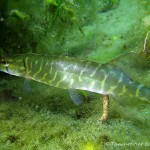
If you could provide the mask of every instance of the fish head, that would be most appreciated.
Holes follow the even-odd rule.
[[[22,57],[18,55],[17,57],[17,55],[11,58],[1,59],[0,62],[0,71],[13,75],[18,76],[24,76],[26,72],[26,69],[24,63],[25,65],[24,61],[23,57]]]

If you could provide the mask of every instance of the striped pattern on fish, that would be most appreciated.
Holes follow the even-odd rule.
[[[132,79],[123,71],[118,68],[114,65],[109,63],[105,64],[101,64],[94,62],[67,57],[60,57],[43,55],[31,54],[24,54],[20,55],[17,55],[12,58],[9,58],[5,60],[1,60],[0,65],[0,70],[9,74],[26,78],[30,79],[52,86],[63,89],[69,89],[67,90],[73,89],[84,90],[97,93],[104,95],[103,102],[103,114],[100,121],[104,122],[107,118],[108,114],[108,95],[111,95],[115,97],[135,98],[143,100],[150,100],[150,88],[143,85],[137,82]]]
[[[60,57],[52,56],[54,57],[46,56],[29,54],[24,57],[26,72],[26,78],[29,78],[49,85],[52,86],[64,89],[77,89],[89,91],[101,94],[105,94],[116,96],[127,96],[138,98],[144,100],[150,100],[150,89],[141,84],[134,81],[126,74],[125,73],[114,66],[109,64],[104,64],[102,65],[98,63],[82,60],[81,60],[74,58],[64,57]]]

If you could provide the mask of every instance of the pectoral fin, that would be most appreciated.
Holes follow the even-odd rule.
[[[23,91],[26,93],[31,93],[32,92],[29,79],[25,79],[23,87]]]
[[[78,106],[80,106],[83,102],[83,96],[82,95],[78,90],[70,89],[69,92],[71,98],[74,103]]]

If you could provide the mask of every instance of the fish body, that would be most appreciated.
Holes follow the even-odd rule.
[[[23,77],[37,81],[51,86],[63,89],[73,89],[84,90],[105,95],[111,95],[115,97],[128,97],[137,98],[143,100],[150,100],[150,88],[143,85],[137,82],[132,79],[123,71],[119,69],[114,65],[109,63],[101,64],[94,62],[67,57],[60,57],[43,55],[31,54],[24,54],[22,55],[17,55],[12,59],[8,59],[7,66],[5,63],[6,68],[1,69],[1,71],[14,75]],[[6,61],[7,63],[7,58]]]
[[[150,60],[150,39],[149,41],[150,34],[149,30],[145,39],[143,52],[136,54],[130,54],[122,57],[122,56],[109,62],[105,64],[101,64],[94,62],[67,57],[62,57],[42,55],[32,54],[27,54],[17,55],[12,58],[4,59],[0,60],[0,71],[13,75],[22,77],[33,80],[55,87],[63,89],[67,89],[70,91],[70,95],[76,105],[80,105],[82,96],[78,93],[74,93],[74,90],[83,90],[101,94],[103,95],[103,113],[100,119],[104,123],[108,117],[108,106],[109,94],[117,98],[132,98],[144,100],[150,100],[150,82],[149,78]],[[143,77],[148,77],[143,85]]]

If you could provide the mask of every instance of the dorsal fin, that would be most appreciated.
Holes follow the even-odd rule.
[[[148,31],[146,35],[145,41],[144,43],[144,47],[143,51],[137,53],[135,52],[130,52],[119,57],[107,63],[110,65],[112,65],[122,70],[129,75],[132,79],[145,85],[149,87],[150,87],[150,31]]]
[[[139,82],[149,87],[150,87],[150,53],[146,53],[142,52],[139,53],[131,52],[127,54],[126,54],[115,59],[107,63],[110,65],[114,65],[112,66],[119,68],[121,70],[122,70],[135,81]]]
[[[146,36],[145,39],[143,52],[146,53],[150,53],[150,31],[148,31]]]

